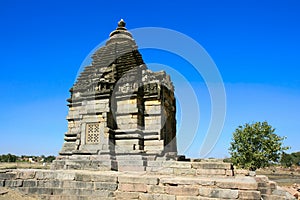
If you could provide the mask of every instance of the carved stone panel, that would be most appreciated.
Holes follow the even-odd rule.
[[[100,142],[100,123],[87,123],[86,126],[86,144],[99,144]]]

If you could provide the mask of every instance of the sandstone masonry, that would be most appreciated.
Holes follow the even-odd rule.
[[[175,159],[177,154],[176,139],[176,128],[174,87],[169,76],[164,71],[158,72],[153,72],[148,69],[144,62],[131,33],[126,30],[125,22],[121,19],[116,30],[111,33],[109,39],[104,46],[97,50],[92,56],[92,62],[90,66],[86,66],[79,76],[76,82],[70,90],[72,96],[68,100],[69,104],[68,123],[68,130],[65,134],[64,144],[59,156],[53,164],[51,169],[82,169],[131,171],[146,171],[148,161],[154,161],[158,155],[166,160],[171,158]]]
[[[88,199],[99,200],[131,199],[150,200],[185,200],[242,199],[251,199],[255,200],[266,199],[273,199],[280,200],[295,199],[284,190],[277,186],[275,182],[269,181],[266,176],[246,176],[242,174],[237,174],[234,176],[222,174],[213,170],[225,168],[222,170],[232,170],[232,165],[227,163],[206,161],[198,162],[189,162],[167,161],[162,163],[167,166],[165,169],[173,169],[168,171],[161,170],[159,174],[150,172],[132,172],[104,171],[70,170],[42,170],[28,169],[0,170],[0,187],[7,187],[35,197],[40,199],[55,200],[84,200]],[[195,173],[187,174],[185,171],[194,170],[211,170],[209,174],[199,174]]]

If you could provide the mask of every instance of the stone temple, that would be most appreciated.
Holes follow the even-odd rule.
[[[85,67],[70,90],[71,96],[68,100],[69,113],[67,117],[68,123],[68,130],[65,134],[63,147],[52,167],[56,169],[87,169],[110,170],[144,170],[150,160],[175,158],[177,153],[176,140],[176,106],[174,94],[174,86],[166,72],[153,72],[149,70],[143,60],[136,43],[131,34],[125,27],[125,22],[121,20],[116,29],[110,35],[105,45],[97,50],[92,56],[92,64]]]
[[[86,66],[71,89],[71,98],[69,98],[68,129],[64,136],[65,141],[58,157],[52,164],[52,169],[8,169],[0,170],[0,197],[4,187],[16,190],[24,194],[47,200],[125,200],[129,199],[152,200],[182,200],[191,199],[196,200],[205,199],[216,200],[220,199],[287,200],[295,198],[265,176],[252,174],[247,170],[235,169],[231,163],[226,163],[218,159],[186,159],[176,154],[176,129],[174,88],[169,76],[164,72],[151,72],[144,63],[132,35],[125,29],[125,22],[121,20],[116,30],[111,33],[106,45],[96,51],[92,57],[93,61],[90,66]]]

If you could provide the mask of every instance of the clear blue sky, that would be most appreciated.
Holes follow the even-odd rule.
[[[86,1],[26,0],[0,0],[0,54],[1,62],[0,85],[1,94],[0,103],[1,107],[0,122],[0,154],[13,153],[13,154],[56,155],[62,146],[64,134],[67,129],[67,123],[65,119],[67,112],[66,100],[69,96],[69,89],[73,83],[80,65],[90,51],[101,42],[107,39],[110,32],[116,28],[116,24],[122,17],[126,21],[128,29],[143,27],[162,27],[172,29],[188,35],[204,47],[216,64],[224,81],[227,98],[227,113],[223,132],[217,144],[209,157],[228,157],[228,149],[232,133],[237,126],[245,123],[266,120],[276,129],[276,133],[287,138],[284,144],[291,147],[290,152],[300,151],[299,137],[300,111],[300,6],[299,0],[275,1],[201,1],[158,1],[102,1],[94,0]],[[189,64],[174,55],[163,52],[142,50],[145,62],[156,62],[182,69],[194,87],[204,91],[203,81],[193,77],[193,73],[184,66]],[[200,102],[203,114],[200,123],[209,123],[209,96],[203,92],[203,98]],[[186,153],[188,156],[197,157],[202,136],[198,136]],[[176,89],[180,89],[180,85],[175,85]]]

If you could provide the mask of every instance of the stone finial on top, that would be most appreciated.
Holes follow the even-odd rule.
[[[122,19],[118,22],[118,27],[120,28],[124,28],[126,25],[125,21]]]
[[[125,38],[129,36],[132,40],[132,36],[130,32],[128,31],[127,30],[125,26],[126,26],[126,24],[124,20],[122,19],[118,22],[118,26],[112,33],[111,31],[110,38],[111,38],[115,35],[119,35],[116,37],[120,38],[123,37],[121,38]]]

